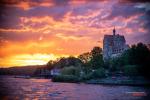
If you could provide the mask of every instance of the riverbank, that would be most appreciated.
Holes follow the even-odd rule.
[[[150,87],[150,80],[146,80],[145,78],[141,77],[133,77],[135,78],[127,77],[110,77],[99,79],[82,80],[77,79],[77,77],[67,78],[65,76],[65,79],[61,79],[63,78],[59,79],[57,77],[57,79],[53,77],[53,78],[38,77],[22,76],[12,76],[10,77],[16,78],[31,79],[50,79],[54,82],[67,83],[81,83],[90,84],[105,85],[111,85],[126,86],[146,86]],[[5,76],[6,78],[5,74],[4,76],[1,77],[4,77]],[[6,76],[9,77],[11,76]]]
[[[150,86],[150,80],[147,80],[143,78],[124,78],[118,77],[112,78],[114,77],[107,77],[109,78],[99,79],[94,79],[88,80],[84,83],[90,84],[94,84],[109,85],[113,85],[128,86]]]
[[[67,76],[68,77],[62,77],[64,78],[60,77],[53,77],[52,80],[53,82],[57,82],[72,83],[80,83],[93,84],[108,85],[113,85],[128,86],[150,86],[150,80],[146,80],[145,78],[141,77],[133,77],[135,78],[131,77],[110,77],[99,79],[98,79],[82,80],[77,78],[77,77],[72,78]]]

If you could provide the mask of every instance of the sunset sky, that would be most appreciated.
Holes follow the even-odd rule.
[[[80,54],[91,50],[94,46],[98,46],[102,47],[102,43],[104,34],[112,34],[112,30],[115,25],[117,34],[124,35],[128,44],[133,44],[139,42],[150,43],[150,2],[145,2],[148,0],[1,0],[0,3],[0,63],[0,67],[20,66],[25,65],[38,65],[45,64],[51,59],[53,60],[59,57],[67,56],[71,55],[76,56]]]

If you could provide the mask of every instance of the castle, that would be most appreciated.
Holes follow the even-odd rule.
[[[114,58],[120,56],[123,52],[129,48],[129,47],[126,43],[126,41],[123,35],[116,34],[116,31],[114,27],[113,31],[113,35],[104,35],[103,44],[103,57],[104,61],[109,60],[107,59]]]

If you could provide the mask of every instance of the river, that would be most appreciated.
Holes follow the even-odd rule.
[[[149,95],[150,89],[146,87],[141,87],[123,86],[119,86],[101,85],[96,85],[80,83],[81,84],[71,83],[63,83],[53,82],[49,79],[32,79],[16,78],[8,76],[0,76],[0,100],[146,100],[150,100],[150,99],[148,99]],[[144,93],[144,95],[137,94],[133,94],[137,92],[140,93]]]

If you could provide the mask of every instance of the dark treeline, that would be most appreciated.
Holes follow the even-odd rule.
[[[145,44],[139,43],[136,45],[132,45],[130,49],[129,49],[125,52],[123,53],[121,57],[114,59],[113,58],[110,62],[112,67],[112,70],[116,70],[120,68],[117,67],[119,67],[130,75],[141,75],[147,77],[149,77],[150,75],[149,70],[150,72],[150,51]]]
[[[77,77],[81,76],[81,72],[83,73],[82,76],[82,78],[88,79],[92,78],[96,78],[105,77],[114,74],[118,73],[122,73],[122,75],[134,77],[137,76],[143,76],[149,78],[150,74],[149,72],[150,70],[150,51],[145,44],[141,43],[137,43],[139,44],[133,45],[120,56],[115,58],[110,59],[104,62],[103,60],[102,49],[99,47],[95,47],[89,52],[84,53],[76,57],[59,58],[58,60],[54,61],[49,61],[47,64],[47,68],[50,69],[54,68],[58,68],[62,69],[61,72],[64,75],[70,75],[77,76]]]

